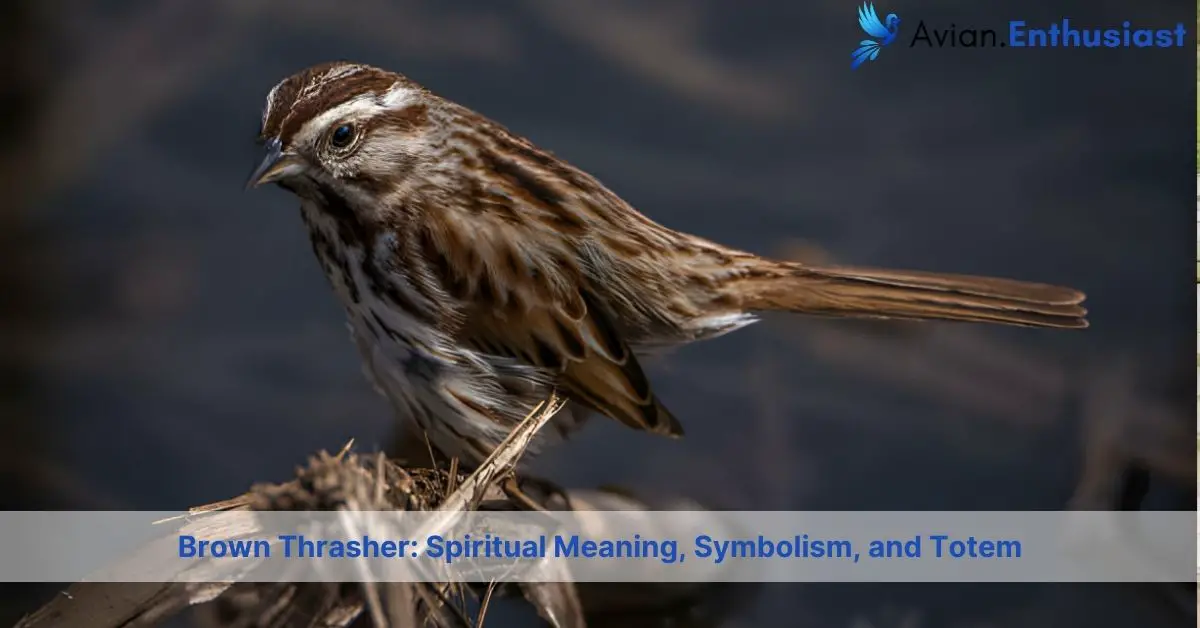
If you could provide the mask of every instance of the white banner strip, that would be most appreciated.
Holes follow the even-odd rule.
[[[1196,514],[1192,512],[826,512],[751,511],[518,513],[467,513],[452,529],[428,534],[434,513],[360,512],[229,512],[187,516],[161,512],[40,512],[0,511],[0,582],[140,582],[291,581],[326,582],[555,581],[565,572],[576,582],[1181,582],[1196,580]]]

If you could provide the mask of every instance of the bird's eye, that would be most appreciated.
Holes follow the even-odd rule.
[[[354,135],[354,131],[351,125],[344,124],[337,127],[330,136],[330,144],[335,148],[345,148],[352,142]]]

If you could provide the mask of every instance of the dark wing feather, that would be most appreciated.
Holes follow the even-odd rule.
[[[671,436],[683,435],[680,424],[655,396],[643,370],[581,270],[578,261],[561,240],[527,232],[530,223],[463,224],[445,215],[441,221],[426,223],[422,248],[443,285],[452,287],[453,295],[462,301],[463,315],[452,332],[458,343],[484,353],[510,358],[555,373],[557,386],[571,398],[630,427]],[[471,222],[485,221],[476,215]]]

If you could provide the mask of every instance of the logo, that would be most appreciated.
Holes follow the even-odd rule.
[[[852,69],[857,68],[866,61],[873,61],[878,57],[883,46],[891,44],[897,37],[900,19],[895,13],[888,14],[885,21],[881,21],[872,2],[864,2],[858,10],[858,21],[860,26],[865,33],[874,39],[865,39],[860,42],[859,47],[852,52]]]

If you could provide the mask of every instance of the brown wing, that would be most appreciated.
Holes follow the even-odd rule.
[[[558,386],[571,398],[631,427],[671,436],[683,435],[681,425],[657,399],[639,363],[613,323],[566,241],[548,234],[533,234],[526,230],[530,225],[497,222],[487,225],[465,225],[445,215],[442,220],[426,223],[419,236],[424,259],[430,262],[430,270],[450,294],[464,303],[461,317],[452,333],[458,342],[482,352],[509,358],[556,373]]]

